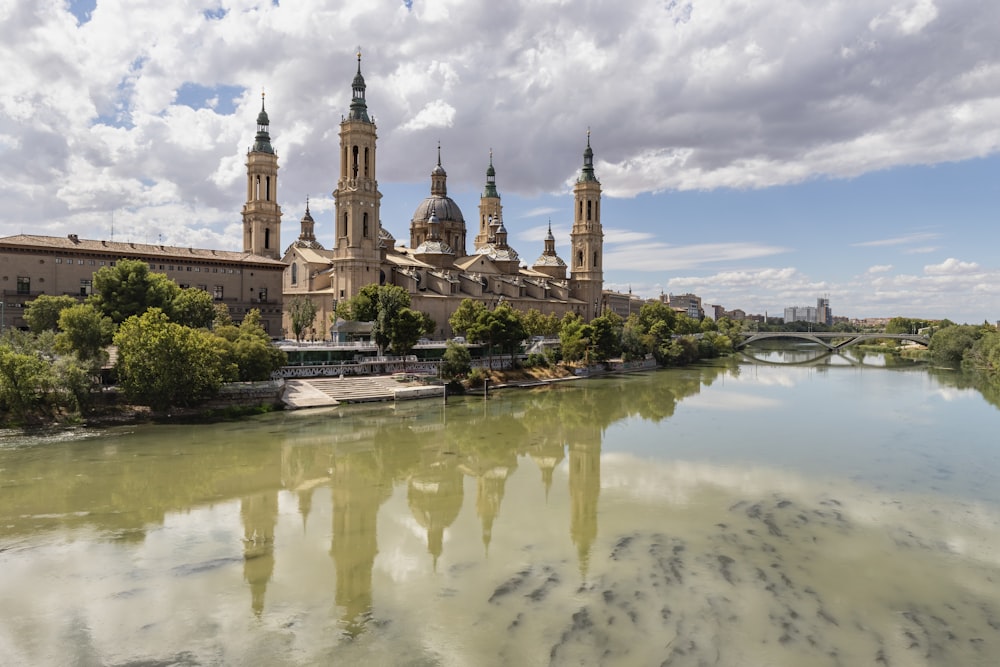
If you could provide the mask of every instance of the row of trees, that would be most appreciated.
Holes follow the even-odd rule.
[[[252,310],[237,327],[223,304],[215,304],[210,294],[200,289],[183,289],[164,275],[151,272],[147,264],[137,260],[119,260],[114,266],[102,267],[94,276],[95,292],[82,303],[72,297],[42,295],[29,303],[24,317],[31,331],[6,330],[0,344],[0,410],[5,422],[16,423],[50,420],[58,414],[87,412],[101,386],[102,370],[107,366],[109,345],[118,348],[114,373],[126,400],[158,409],[194,404],[214,395],[224,382],[266,379],[286,362],[283,352],[274,347],[261,324],[259,311]]]

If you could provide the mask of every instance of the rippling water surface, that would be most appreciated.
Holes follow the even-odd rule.
[[[979,395],[919,368],[849,364],[837,358],[813,365],[771,365],[797,356],[773,353],[755,363],[728,361],[702,367],[571,382],[537,390],[506,391],[491,397],[362,406],[275,415],[219,425],[138,427],[0,439],[0,665],[790,665],[995,665],[1000,645],[1000,411]]]

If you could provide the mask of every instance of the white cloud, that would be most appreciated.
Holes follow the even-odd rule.
[[[429,128],[444,128],[453,126],[456,113],[456,109],[443,100],[435,100],[426,104],[415,116],[400,127],[401,131],[417,131]]]
[[[936,265],[928,265],[924,267],[925,273],[932,276],[942,276],[967,274],[980,272],[980,266],[974,262],[964,262],[951,257],[941,263]]]
[[[885,273],[893,269],[893,265],[876,265],[869,267],[868,272],[870,274]]]
[[[937,233],[929,232],[917,232],[885,239],[854,243],[853,246],[858,247],[877,247],[907,245],[917,243],[921,243],[932,240],[938,239],[941,235]]]
[[[642,243],[631,243],[623,247],[614,246],[605,250],[605,268],[610,269],[641,271],[672,271],[687,270],[718,262],[731,262],[764,257],[787,252],[786,248],[755,243],[711,243],[680,246],[675,246],[659,242],[646,242]],[[646,236],[638,235],[635,240],[644,240]],[[622,235],[629,241],[629,235]]]

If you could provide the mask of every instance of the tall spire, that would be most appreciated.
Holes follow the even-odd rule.
[[[361,51],[359,46],[357,53],[357,72],[353,80],[352,87],[352,101],[348,118],[350,120],[358,120],[371,123],[368,115],[365,97],[366,86],[364,78],[361,72]]]
[[[437,165],[432,169],[431,180],[431,195],[443,196],[447,196],[447,187],[446,183],[447,175],[441,164],[441,145],[439,140],[437,148]]]
[[[587,144],[584,153],[584,162],[578,182],[593,181],[598,181],[594,172],[593,159],[593,152],[590,143],[590,130],[588,127],[587,134]]]
[[[500,198],[496,186],[496,175],[492,160],[493,154],[492,148],[490,149],[489,156],[489,165],[487,171],[487,175],[486,182],[483,194],[483,197],[496,198]]]
[[[261,110],[257,118],[257,132],[254,145],[252,149],[255,152],[274,153],[273,149],[270,143],[269,132],[269,118],[266,112],[264,104],[265,92],[262,90],[261,96],[262,102]]]

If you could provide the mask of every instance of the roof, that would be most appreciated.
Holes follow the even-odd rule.
[[[73,252],[87,252],[104,253],[121,257],[151,256],[184,260],[221,261],[274,266],[274,268],[284,268],[285,264],[279,260],[243,252],[196,248],[191,248],[126,242],[80,239],[73,234],[65,238],[59,237],[20,234],[13,236],[0,238],[0,247],[18,247],[28,250],[32,249]]]

